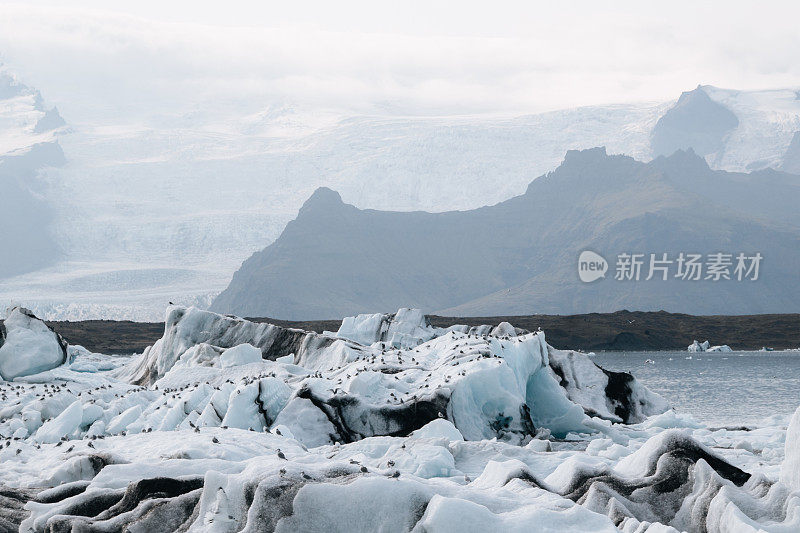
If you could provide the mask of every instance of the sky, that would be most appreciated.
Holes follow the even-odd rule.
[[[595,104],[672,100],[701,83],[740,90],[800,86],[799,33],[800,3],[715,1],[514,2],[370,1],[257,2],[234,0],[224,2],[72,0],[67,8],[62,1],[30,0],[23,3],[0,2],[0,60],[24,82],[41,90],[47,102],[57,105],[70,123],[119,120],[144,116],[165,117],[236,110],[250,113],[276,104],[349,113],[436,115],[496,113],[520,114]]]

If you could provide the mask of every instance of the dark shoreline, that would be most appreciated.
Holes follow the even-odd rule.
[[[454,317],[428,316],[432,325],[444,327],[456,324],[479,325],[506,321],[518,327],[534,331],[539,327],[545,331],[548,342],[555,347],[596,351],[645,350],[684,350],[695,338],[699,341],[709,340],[713,344],[726,344],[735,350],[757,350],[765,346],[777,349],[800,348],[800,314],[731,315],[697,316],[663,312],[639,312],[619,311],[612,313],[596,313],[576,315],[538,315],[482,317]],[[137,353],[142,351],[163,335],[163,323],[143,323],[126,321],[90,320],[77,322],[59,321],[47,323],[73,344],[80,344],[92,351],[113,354]],[[299,321],[288,321],[266,318],[256,318],[251,320],[321,332],[325,330],[336,331],[341,320]]]

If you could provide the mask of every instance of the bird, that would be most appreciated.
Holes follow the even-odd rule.
[[[278,448],[277,453],[278,458],[285,460],[286,460],[286,457],[284,453],[279,449]]]

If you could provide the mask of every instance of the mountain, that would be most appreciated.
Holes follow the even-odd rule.
[[[608,155],[604,148],[568,152],[560,167],[532,181],[525,193],[498,204],[473,210],[439,213],[362,210],[343,202],[338,193],[322,187],[311,196],[275,242],[243,263],[228,287],[213,302],[211,310],[243,316],[275,316],[288,319],[318,319],[411,306],[450,316],[484,316],[506,314],[605,312],[621,309],[664,310],[697,314],[736,314],[797,311],[800,292],[796,279],[800,258],[800,212],[795,208],[800,197],[800,177],[771,170],[743,174],[713,170],[693,151],[680,151],[645,164],[627,156]],[[688,281],[683,279],[620,281],[613,279],[616,256],[624,252],[646,254],[711,253],[761,253],[763,259],[759,280]],[[601,254],[610,264],[607,278],[584,284],[577,276],[578,255],[586,249]]]
[[[523,194],[531,180],[556,167],[567,150],[604,145],[613,153],[624,153],[642,161],[650,160],[664,124],[676,126],[688,141],[680,145],[704,153],[710,168],[737,172],[782,167],[793,134],[800,129],[800,104],[795,90],[737,91],[702,85],[687,100],[599,105],[517,116],[348,116],[280,103],[265,109],[249,109],[246,101],[235,109],[214,106],[172,115],[110,113],[68,117],[68,125],[54,107],[45,106],[41,94],[0,69],[0,157],[22,153],[38,143],[58,142],[69,164],[37,168],[33,181],[28,175],[15,175],[49,212],[42,229],[59,248],[60,259],[0,274],[0,308],[19,301],[47,320],[103,318],[158,320],[166,302],[205,306],[230,283],[231,275],[249,255],[275,240],[318,186],[338,190],[344,201],[362,209],[440,212],[478,208]],[[702,139],[703,122],[679,119],[685,106],[692,112],[698,108],[725,109],[739,122],[710,153],[692,139]],[[61,109],[70,109],[68,102],[58,102]]]
[[[682,93],[677,103],[659,119],[653,131],[652,146],[654,156],[673,154],[676,150],[692,148],[696,153],[705,156],[719,151],[724,148],[726,136],[740,124],[737,116],[725,106],[712,100],[699,85],[695,90]]]

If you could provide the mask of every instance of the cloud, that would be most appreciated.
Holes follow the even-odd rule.
[[[434,114],[499,112],[520,113],[599,103],[670,99],[700,83],[744,89],[800,85],[800,64],[795,60],[800,38],[795,26],[800,10],[795,3],[766,2],[756,8],[746,3],[718,2],[708,3],[672,2],[668,11],[651,3],[615,2],[611,7],[592,2],[575,2],[566,7],[544,9],[534,3],[511,2],[490,8],[486,3],[411,2],[402,7],[362,2],[310,2],[299,7],[275,6],[233,1],[223,13],[204,4],[142,2],[135,10],[87,1],[82,8],[24,4],[0,6],[0,58],[25,81],[35,86],[73,122],[183,113],[198,109],[237,107],[250,112],[277,102],[355,112],[384,112]]]

